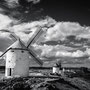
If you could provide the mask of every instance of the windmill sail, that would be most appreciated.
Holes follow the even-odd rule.
[[[43,63],[32,50],[28,48],[27,50],[28,50],[30,55],[33,59],[33,60],[39,64],[41,67],[43,64]],[[20,41],[21,46],[24,46],[24,48],[27,48],[21,40]]]
[[[1,32],[5,32],[10,33],[10,36],[15,39],[18,40],[19,38],[15,33],[8,30],[0,30]]]
[[[37,56],[31,49],[27,49],[29,50],[29,53],[31,56],[35,61],[36,62],[40,65],[41,65],[42,67],[43,63]]]
[[[30,45],[30,44],[35,42],[40,36],[43,32],[43,30],[41,28],[40,26],[40,28],[36,30],[36,31],[33,35],[29,40],[27,44],[27,49]]]
[[[42,36],[44,32],[42,29],[34,39],[32,42],[32,44],[36,42],[38,38]]]
[[[11,49],[13,48],[10,48],[8,49],[4,52],[2,52],[4,53],[0,55],[0,57],[1,57]]]

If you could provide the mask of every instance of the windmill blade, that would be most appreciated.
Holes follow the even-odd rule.
[[[0,56],[1,57],[11,49],[13,48],[10,48],[8,49],[2,54]]]
[[[36,62],[41,66],[43,65],[43,63],[32,50],[26,47],[22,40],[19,39],[19,40],[24,47],[27,48],[30,55],[35,61]]]
[[[27,48],[24,42],[20,39],[19,40],[21,44],[23,48],[24,46],[27,50]]]
[[[37,29],[35,33],[33,35],[29,40],[27,44],[27,49],[34,40],[35,39],[39,37],[40,35],[41,32],[42,34],[42,28],[40,26],[39,29]]]
[[[14,36],[14,39],[18,40],[19,38],[15,33],[7,30],[0,30],[1,32],[5,32],[10,33],[13,38]]]
[[[31,43],[33,44],[34,43],[44,34],[44,31],[42,29],[38,34],[33,40]]]
[[[35,61],[36,62],[41,66],[43,65],[43,63],[32,50],[28,48],[29,53],[30,55]]]
[[[17,40],[21,39],[14,33],[11,33],[12,36]]]

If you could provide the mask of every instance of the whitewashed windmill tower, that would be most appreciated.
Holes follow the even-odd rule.
[[[11,34],[16,40],[17,38],[16,42],[13,43],[15,44],[13,44],[7,49],[6,50],[0,57],[2,57],[5,53],[6,55],[6,61],[5,72],[5,76],[8,77],[21,76],[25,77],[29,75],[29,68],[30,60],[32,62],[29,57],[30,55],[32,57],[35,62],[42,66],[43,64],[43,63],[32,50],[32,49],[29,48],[30,45],[34,42],[35,42],[36,39],[40,37],[43,32],[44,32],[41,27],[40,27],[29,40],[27,46],[26,46],[22,40],[16,35],[12,32],[10,32]],[[4,32],[9,32],[9,31],[4,30]]]

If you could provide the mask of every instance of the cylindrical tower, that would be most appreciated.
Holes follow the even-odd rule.
[[[16,42],[10,47],[14,48],[10,50],[6,53],[6,66],[5,75],[6,77],[11,76],[11,77],[14,76],[23,76],[24,77],[29,75],[29,64],[30,60],[29,59],[29,54],[27,50],[24,50],[20,44],[19,40],[18,42]]]

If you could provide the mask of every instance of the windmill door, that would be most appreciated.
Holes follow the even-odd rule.
[[[6,68],[6,76],[13,76],[13,70],[15,69],[11,68]]]

